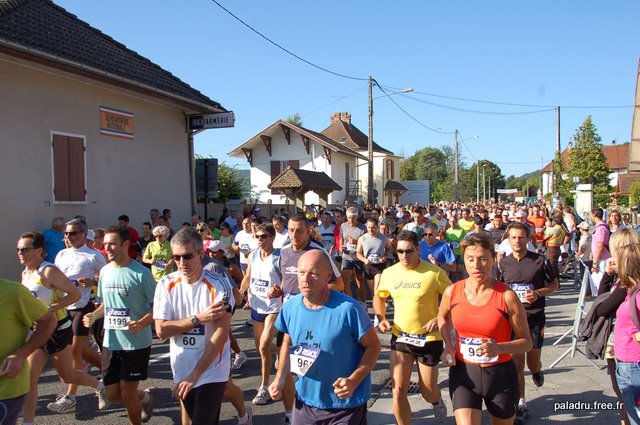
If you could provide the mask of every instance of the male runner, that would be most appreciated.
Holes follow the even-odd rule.
[[[542,370],[541,354],[544,338],[544,329],[546,320],[545,311],[545,298],[559,288],[558,277],[554,269],[544,256],[527,250],[527,243],[529,236],[527,227],[523,223],[514,222],[509,226],[508,237],[513,253],[503,258],[498,265],[499,279],[508,284],[516,293],[524,306],[534,348],[525,354],[512,354],[517,369],[521,395],[516,413],[515,424],[524,424],[528,415],[528,411],[526,403],[524,373],[525,359],[535,385],[539,387],[544,384],[544,374]]]
[[[130,235],[128,229],[122,226],[113,226],[106,230],[104,241],[105,248],[110,263],[102,269],[98,284],[98,295],[104,301],[96,310],[85,315],[83,321],[85,326],[90,327],[98,319],[104,317],[104,334],[102,360],[103,380],[106,390],[107,399],[113,403],[124,403],[130,423],[134,425],[148,422],[153,413],[153,402],[155,398],[155,387],[139,391],[139,381],[147,379],[148,367],[152,341],[152,305],[155,287],[155,281],[150,271],[139,263],[131,259],[128,254]]]
[[[437,326],[438,300],[451,282],[444,271],[420,258],[418,236],[409,231],[402,231],[398,236],[397,251],[400,261],[383,272],[380,284],[374,296],[374,310],[380,322],[378,328],[382,333],[392,330],[390,364],[393,381],[393,409],[397,424],[406,425],[411,423],[411,410],[407,395],[413,365],[417,360],[421,392],[425,401],[432,403],[436,420],[441,423],[446,419],[447,413],[446,406],[441,397],[441,391],[437,384],[439,361],[443,351],[443,342]],[[389,297],[393,297],[395,309],[393,326],[387,321],[385,300]]]

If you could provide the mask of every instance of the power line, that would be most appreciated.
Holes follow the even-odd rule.
[[[609,109],[632,108],[634,105],[599,105],[595,106],[581,105],[549,105],[533,104],[515,103],[473,99],[443,95],[425,92],[415,91],[412,93],[428,96],[447,99],[487,104],[522,107],[543,108],[554,108],[558,106],[569,109]],[[394,87],[387,86],[388,89],[398,89]]]
[[[379,85],[375,78],[373,81],[384,94],[393,102],[395,106],[399,109],[406,115],[421,126],[433,132],[444,134],[453,134],[453,132],[447,132],[439,130],[435,128],[430,127],[418,120],[409,113],[403,108],[385,91],[383,87]]]
[[[458,111],[461,112],[472,113],[490,115],[524,115],[541,113],[555,110],[555,107],[547,107],[546,109],[542,109],[531,111],[508,112],[490,111],[484,111],[461,108],[444,105],[436,103],[421,99],[410,97],[411,100],[418,102],[427,104],[441,108]]]
[[[303,58],[287,49],[269,38],[245,22],[229,10],[223,6],[216,0],[210,0],[215,4],[227,13],[246,27],[261,37],[265,40],[288,54],[301,61],[311,66],[328,73],[337,76],[348,79],[362,81],[367,81],[367,78],[361,78],[350,76],[332,71],[328,69],[321,66],[315,64]]]

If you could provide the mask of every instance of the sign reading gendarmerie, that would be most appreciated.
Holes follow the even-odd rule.
[[[102,106],[100,106],[100,134],[107,136],[122,138],[132,140],[134,137],[134,117],[133,113]]]
[[[235,117],[233,112],[226,112],[224,113],[218,113],[199,115],[193,115],[189,116],[189,126],[190,130],[195,130],[215,128],[219,128],[234,127]]]

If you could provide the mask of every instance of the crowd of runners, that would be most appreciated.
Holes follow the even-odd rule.
[[[545,299],[559,288],[559,277],[571,263],[578,283],[582,273],[589,273],[589,295],[612,294],[599,315],[611,319],[619,306],[629,304],[628,289],[636,285],[633,272],[619,282],[615,274],[617,266],[629,268],[635,258],[612,261],[609,240],[614,231],[626,239],[618,247],[640,242],[622,213],[595,208],[589,216],[579,217],[571,207],[514,203],[468,204],[442,202],[435,204],[386,207],[350,208],[288,214],[283,210],[270,211],[267,218],[255,207],[242,213],[226,208],[220,217],[203,220],[197,214],[174,230],[171,211],[152,209],[139,234],[123,214],[112,227],[89,227],[90,217],[54,218],[50,230],[22,233],[17,242],[17,259],[24,268],[20,279],[0,280],[0,318],[5,336],[0,352],[0,424],[14,424],[21,415],[24,425],[36,424],[38,381],[49,357],[68,390],[45,408],[59,414],[75,411],[78,385],[94,388],[98,410],[122,403],[131,424],[147,423],[152,417],[157,388],[145,387],[153,338],[169,340],[171,368],[175,385],[172,390],[181,407],[183,425],[217,424],[222,401],[227,400],[236,408],[239,425],[250,424],[260,408],[245,406],[243,391],[257,390],[251,404],[258,406],[283,400],[283,423],[365,423],[371,390],[371,374],[381,350],[378,333],[391,333],[390,356],[394,416],[398,425],[411,423],[411,410],[407,396],[413,367],[417,365],[421,395],[432,407],[435,420],[442,423],[451,410],[458,424],[480,424],[483,401],[494,424],[525,424],[528,414],[525,392],[525,368],[535,386],[545,385],[541,353],[544,343]],[[256,351],[260,360],[260,385],[257,389],[239,388],[230,378],[231,369],[240,369],[248,359],[230,329],[231,317],[239,307],[249,310]],[[621,412],[623,421],[637,422],[635,385],[619,385],[614,378],[611,382],[630,415]],[[626,345],[623,354],[608,356],[615,377],[616,365],[640,361],[640,350]],[[615,343],[636,339],[632,314],[622,326],[616,325]],[[440,365],[449,368],[449,390],[453,404],[449,409],[442,398],[439,377]],[[626,376],[637,376],[630,368]]]

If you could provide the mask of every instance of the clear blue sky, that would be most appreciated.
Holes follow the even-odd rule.
[[[221,4],[266,36],[309,61],[338,73],[365,79],[371,75],[390,92],[411,86],[415,93],[393,96],[394,100],[423,125],[448,131],[458,129],[465,143],[460,145],[462,159],[468,164],[480,158],[497,162],[505,176],[533,171],[552,159],[556,143],[556,111],[536,112],[561,105],[561,143],[563,150],[587,115],[591,115],[604,144],[629,142],[640,45],[640,1],[543,0],[534,2],[422,1],[383,2],[374,0],[272,1],[241,1],[219,0]],[[327,126],[332,112],[345,111],[352,113],[352,122],[366,134],[368,126],[367,82],[337,77],[312,67],[286,54],[256,35],[209,0],[191,0],[183,2],[131,0],[53,0],[60,6],[179,77],[236,114],[236,128],[207,130],[196,137],[196,151],[248,169],[246,160],[227,158],[226,153],[277,120],[300,112],[305,127],[319,132]],[[453,145],[453,136],[430,131],[408,117],[386,97],[375,100],[374,135],[376,142],[400,155],[408,156],[424,146]],[[544,107],[517,107],[440,98],[433,95],[540,106]],[[601,109],[596,106],[627,106],[626,108]],[[374,97],[383,93],[374,87]]]

